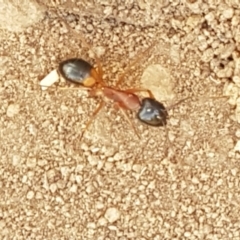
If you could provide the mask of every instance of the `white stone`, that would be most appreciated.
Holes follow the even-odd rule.
[[[6,113],[8,117],[14,117],[15,115],[19,113],[20,108],[18,104],[10,104],[7,109],[7,112]]]
[[[57,71],[56,69],[52,71],[40,81],[40,85],[42,89],[42,90],[46,90],[47,88],[51,86],[56,82],[59,80],[59,76]]]
[[[151,91],[156,99],[160,101],[165,100],[170,100],[174,99],[173,84],[172,82],[170,73],[168,69],[163,67],[158,64],[154,64],[156,65],[151,65],[146,68],[141,78],[142,87]]]
[[[107,222],[113,223],[117,221],[120,217],[121,216],[120,212],[117,208],[111,207],[113,208],[108,208],[105,213],[104,217],[109,221]]]
[[[235,153],[236,152],[240,152],[240,140],[238,140],[234,148]]]

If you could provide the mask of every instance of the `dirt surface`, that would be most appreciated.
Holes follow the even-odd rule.
[[[0,164],[0,239],[140,239],[210,239],[240,239],[240,181],[240,154],[240,134],[238,116],[238,71],[240,34],[239,30],[240,14],[234,1],[212,1],[207,4],[191,0],[173,3],[148,1],[126,1],[125,5],[108,1],[77,4],[72,3],[60,4],[54,2],[39,6],[39,16],[26,23],[27,8],[18,11],[19,16],[14,19],[20,24],[22,15],[24,22],[22,29],[11,28],[13,19],[1,26],[0,62],[1,68],[0,97],[1,101],[0,116],[1,159]],[[134,113],[128,113],[142,139],[139,139],[123,116],[109,104],[103,109],[82,137],[85,126],[99,103],[99,99],[90,98],[85,90],[78,86],[62,81],[42,92],[38,82],[58,65],[60,61],[73,57],[81,57],[95,65],[92,50],[101,58],[104,70],[104,79],[109,86],[115,86],[117,79],[138,55],[139,61],[127,73],[119,88],[123,89],[144,87],[152,90],[158,100],[169,106],[186,97],[192,97],[169,110],[168,127],[153,128],[139,122]],[[83,36],[93,49],[87,49],[81,40]],[[152,43],[156,44],[146,53],[141,55]]]

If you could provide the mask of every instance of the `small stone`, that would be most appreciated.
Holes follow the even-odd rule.
[[[186,19],[186,24],[192,28],[195,28],[199,23],[201,19],[201,16],[199,15],[190,15],[192,16],[188,17],[187,21]]]
[[[134,164],[132,168],[133,171],[139,173],[141,172],[143,168],[142,167],[140,164]]]
[[[48,170],[46,175],[48,180],[51,181],[53,180],[56,175],[56,173],[54,169],[49,169],[51,170]]]
[[[184,235],[187,239],[188,238],[191,236],[191,233],[189,232],[185,232]]]
[[[234,12],[233,8],[227,8],[229,9],[225,9],[222,14],[225,19],[232,19]]]
[[[208,12],[210,13],[206,14],[205,18],[208,22],[212,22],[214,20],[215,16],[213,12]]]
[[[109,228],[108,229],[112,231],[117,231],[118,229],[116,226],[112,225],[107,227]]]
[[[95,46],[94,50],[98,57],[104,56],[104,55],[106,51],[106,49],[104,47],[100,46],[96,47]]]
[[[108,147],[110,148],[106,148],[104,151],[104,155],[107,157],[110,157],[114,155],[115,153],[115,148],[113,147]]]
[[[73,193],[77,193],[78,186],[75,184],[73,184],[70,189],[69,191]]]
[[[109,221],[107,222],[113,223],[117,221],[120,217],[120,215],[121,215],[119,210],[117,208],[111,207],[113,208],[108,208],[105,213],[104,217]]]
[[[189,206],[187,210],[188,214],[192,214],[195,210],[195,207],[193,206]]]
[[[211,226],[207,224],[206,223],[203,227],[203,233],[206,234],[210,234],[208,233],[212,232],[212,226]]]
[[[194,176],[192,179],[192,183],[197,184],[199,184],[199,179],[198,178]]]
[[[173,61],[178,64],[180,63],[180,45],[173,44],[170,49],[170,56]]]
[[[56,182],[58,183],[56,183],[58,188],[60,189],[64,189],[66,185],[66,182],[62,179],[61,179]]]
[[[11,118],[12,117],[13,117],[18,114],[20,110],[20,106],[17,104],[10,104],[7,109],[6,115]]]
[[[84,151],[88,151],[89,148],[87,144],[83,142],[80,146],[80,149]]]
[[[114,161],[118,161],[122,160],[122,154],[118,152],[114,155],[113,159]]]
[[[107,220],[103,217],[101,217],[102,218],[99,218],[98,223],[99,224],[97,225],[104,226],[107,224]]]
[[[87,24],[86,28],[88,31],[92,31],[93,30],[93,26],[91,24]]]
[[[233,79],[232,77],[234,84],[235,82],[237,86],[240,87],[240,77],[238,76],[233,76]]]
[[[41,192],[37,192],[35,198],[38,199],[42,199],[43,197],[42,193]]]
[[[2,229],[6,226],[6,222],[4,220],[0,220],[0,229]]]
[[[150,90],[153,94],[157,100],[170,100],[174,98],[173,85],[173,83],[171,79],[171,75],[168,69],[158,64],[154,64],[156,65],[151,65],[149,66],[145,69],[141,78],[142,87]],[[148,80],[151,79],[151,81]]]
[[[223,184],[223,180],[222,179],[218,179],[217,184],[217,186],[221,186]]]
[[[13,166],[16,166],[20,164],[21,162],[21,157],[18,155],[14,155],[12,159],[12,162]]]
[[[53,184],[51,184],[49,188],[52,193],[55,193],[58,187],[57,186],[54,182]]]
[[[98,147],[91,147],[90,150],[92,153],[96,153],[101,149]]]
[[[22,178],[22,183],[26,183],[28,179],[28,178],[25,174]]]
[[[35,195],[33,191],[29,191],[27,194],[27,199],[31,200],[32,198],[33,200],[34,195]]]
[[[37,162],[38,166],[42,167],[48,164],[48,163],[46,159],[45,159],[38,160],[38,164]]]
[[[240,140],[238,140],[234,148],[235,153],[236,152],[240,152]]]
[[[97,209],[103,209],[104,208],[104,204],[101,202],[97,202],[95,206]]]
[[[223,59],[225,59],[231,56],[231,55],[235,49],[235,43],[230,43],[228,44],[227,44],[221,48],[220,58],[221,57]]]
[[[172,184],[171,189],[172,191],[173,189],[173,191],[177,189],[177,185],[178,186],[176,182]]]
[[[104,10],[103,11],[104,14],[108,16],[112,14],[113,12],[113,7],[111,6],[106,6]]]
[[[223,91],[223,93],[225,96],[229,96],[236,95],[235,98],[237,98],[239,92],[237,86],[235,86],[235,84],[231,82],[232,83],[229,83],[225,84]],[[236,78],[235,80],[237,80]]]
[[[233,176],[236,176],[238,172],[238,168],[234,168],[230,170]]]
[[[90,229],[96,229],[96,224],[94,222],[90,222],[87,224],[87,228]]]
[[[59,80],[59,76],[57,71],[56,69],[52,71],[40,81],[40,85],[43,91],[47,89],[47,88],[51,86],[56,82]]]
[[[26,165],[28,166],[26,167],[32,168],[36,167],[37,163],[37,162],[36,158],[31,158],[27,159]]]
[[[89,155],[88,157],[88,161],[91,166],[96,166],[98,164],[99,158],[98,156],[93,155]]]
[[[91,184],[89,184],[86,188],[86,193],[90,194],[94,192],[95,192],[95,187]]]

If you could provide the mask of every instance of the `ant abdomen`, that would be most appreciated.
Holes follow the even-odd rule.
[[[84,60],[79,58],[71,58],[73,59],[68,59],[64,61],[62,61],[59,65],[59,71],[63,78],[69,81],[87,86],[89,87],[94,85],[96,81],[94,78],[93,73],[93,71],[95,71],[92,65]]]
[[[163,104],[152,98],[145,98],[142,100],[141,107],[137,114],[138,119],[143,122],[149,125],[158,127],[159,126],[165,126],[167,123],[168,114],[167,110],[164,106]]]

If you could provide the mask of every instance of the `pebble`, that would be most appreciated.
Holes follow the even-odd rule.
[[[113,223],[117,221],[120,217],[121,216],[120,212],[117,208],[111,207],[112,208],[108,208],[105,213],[104,217],[108,220],[109,223]]]

